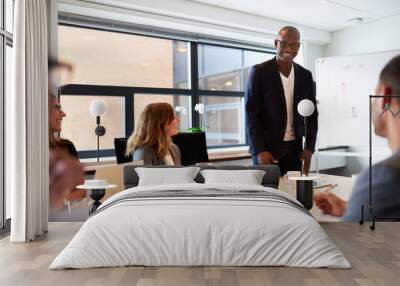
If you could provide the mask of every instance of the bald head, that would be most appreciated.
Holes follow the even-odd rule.
[[[300,33],[297,28],[296,28],[292,26],[286,26],[282,28],[281,28],[278,33],[278,38],[281,37],[283,36],[281,35],[288,35],[296,37],[299,42],[300,38]]]

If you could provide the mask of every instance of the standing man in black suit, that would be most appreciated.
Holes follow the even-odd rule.
[[[318,127],[318,113],[316,109],[316,101],[313,89],[313,81],[311,72],[293,62],[300,46],[300,33],[295,27],[287,26],[281,29],[275,42],[277,53],[275,58],[252,67],[249,74],[245,99],[248,137],[254,164],[278,164],[281,170],[281,175],[285,175],[287,171],[296,170],[300,171],[302,167],[301,161],[304,160],[304,173],[308,174],[312,155],[314,151]],[[303,118],[297,111],[297,104],[304,99],[310,99],[315,104],[315,111],[308,119],[307,145],[303,151],[302,140],[305,131]]]

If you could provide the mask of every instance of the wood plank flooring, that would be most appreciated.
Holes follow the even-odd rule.
[[[58,253],[63,249],[80,227],[82,223],[50,223],[49,233],[36,241],[28,244],[10,244],[7,237],[0,241],[0,286],[37,285],[67,286],[81,285],[85,286],[96,285],[174,286],[187,285],[197,285],[201,286],[224,285],[228,286],[297,285],[313,286],[322,285],[355,285],[368,286],[372,285],[383,286],[400,285],[400,223],[377,223],[377,229],[373,232],[369,230],[368,225],[360,226],[355,223],[322,223],[323,227],[332,239],[344,253],[352,264],[353,268],[348,270],[336,269],[314,269],[279,267],[132,267],[77,270],[48,270],[49,265]]]

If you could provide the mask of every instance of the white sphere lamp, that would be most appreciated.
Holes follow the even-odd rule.
[[[300,101],[297,107],[297,109],[300,115],[304,116],[302,117],[307,117],[311,116],[314,112],[315,106],[314,108],[314,104],[311,100],[305,99],[301,101]]]
[[[307,123],[309,115],[310,117],[314,112],[315,108],[314,103],[310,100],[306,99],[302,99],[299,103],[297,107],[297,110],[300,115],[304,117],[304,136],[303,145],[303,149],[304,151],[307,147],[308,128]],[[302,167],[302,174],[304,173],[304,169],[305,169],[304,165],[304,161],[303,160]]]
[[[94,99],[96,100],[91,101],[89,108],[89,110],[93,117],[94,116],[101,116],[105,114],[106,109],[106,105],[104,101],[99,99]]]
[[[104,101],[99,99],[94,99],[96,100],[91,101],[89,108],[91,115],[96,117],[96,123],[97,127],[95,129],[95,133],[97,136],[97,160],[99,163],[99,156],[100,158],[99,151],[99,137],[104,135],[106,133],[106,129],[102,126],[100,124],[100,117],[104,115],[106,111],[106,105]]]

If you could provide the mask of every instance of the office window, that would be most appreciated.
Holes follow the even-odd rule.
[[[6,45],[6,58],[5,62],[6,66],[5,71],[5,94],[8,98],[12,91],[12,76],[13,64],[12,47],[8,45]],[[10,218],[11,216],[11,189],[6,187],[5,194],[6,201],[5,205],[6,207],[5,211],[6,219]]]
[[[276,55],[272,49],[263,51],[170,39],[145,36],[127,33],[128,29],[125,25],[123,33],[105,26],[102,30],[76,26],[75,22],[73,26],[59,24],[59,52],[60,58],[72,63],[75,68],[72,84],[65,86],[62,92],[62,99],[71,98],[70,106],[63,108],[69,113],[65,121],[63,134],[75,135],[68,129],[79,128],[78,121],[88,121],[88,114],[80,115],[81,107],[72,110],[74,105],[79,105],[80,96],[95,94],[113,94],[129,100],[125,105],[125,115],[118,120],[125,121],[125,128],[120,127],[119,135],[125,129],[125,136],[129,136],[135,129],[139,116],[147,104],[157,102],[167,102],[171,104],[180,120],[179,128],[182,133],[193,127],[199,127],[206,131],[207,145],[212,148],[217,147],[247,145],[245,134],[244,92],[250,67],[270,59]],[[82,159],[94,154],[87,151],[95,149],[94,136],[91,141],[86,137],[86,143],[77,144],[78,150]],[[111,137],[108,143],[101,146],[103,152],[100,156],[111,156],[112,148]],[[69,123],[68,118],[73,116],[79,118],[74,125]],[[203,105],[205,111],[201,113],[193,107]],[[78,136],[78,142],[84,137]],[[95,27],[102,27],[101,22]]]
[[[140,115],[145,107],[147,105],[151,103],[163,102],[171,104],[174,109],[175,113],[179,118],[180,122],[179,127],[180,132],[186,132],[191,125],[191,101],[189,96],[175,95],[166,95],[144,94],[134,94],[134,127],[136,128]]]
[[[74,65],[74,77],[72,83],[77,84],[150,87],[165,88],[188,88],[189,78],[188,62],[189,46],[187,42],[128,34],[67,26],[59,25],[59,57],[64,60]]]
[[[207,144],[210,146],[239,145],[246,144],[245,130],[244,93],[248,76],[248,71],[253,65],[261,63],[274,57],[274,53],[268,53],[235,48],[223,47],[204,44],[198,44],[198,66],[200,95],[202,95],[202,90],[214,91],[216,96],[213,93],[201,96],[200,101],[204,106],[204,112],[200,117],[200,127],[206,131]],[[217,96],[219,91],[225,92],[223,96]]]
[[[200,115],[200,126],[207,131],[206,132],[207,145],[215,146],[216,145],[232,145],[245,144],[245,125],[244,104],[244,100],[242,97],[208,96],[202,96],[200,99],[200,103],[204,105],[204,111],[202,115]]]
[[[95,134],[96,122],[96,118],[91,115],[89,111],[90,102],[95,99],[100,99],[105,101],[106,105],[106,111],[103,117],[101,115],[101,125],[105,127],[106,131],[105,135],[100,137],[100,149],[114,149],[114,138],[123,137],[125,136],[125,97],[109,96],[65,96],[61,95],[60,102],[66,115],[63,119],[61,137],[69,140],[73,142],[78,151],[83,150],[88,151],[97,149],[97,135]]]
[[[6,174],[7,169],[6,162],[6,158],[5,142],[7,139],[5,136],[5,130],[8,128],[5,124],[9,121],[5,120],[6,102],[7,104],[6,98],[11,96],[12,67],[13,63],[12,58],[12,45],[13,7],[14,1],[10,0],[0,0],[0,77],[0,228],[6,227],[5,226],[6,219],[9,219],[11,215],[10,202],[11,195],[8,188],[5,187],[7,175]]]
[[[5,30],[9,32],[9,33],[13,33],[13,29],[14,11],[14,0],[5,0]]]
[[[199,90],[226,91],[244,91],[249,69],[253,65],[261,63],[274,57],[274,54],[268,54],[264,52],[258,52],[241,49],[216,46],[201,44],[198,47],[198,57],[199,61],[198,65],[199,83]]]
[[[243,80],[241,71],[242,67],[242,50],[230,48],[200,44],[198,47],[198,56],[199,62],[198,66],[199,82],[199,89],[206,90],[243,91]]]
[[[247,81],[248,76],[248,72],[251,67],[257,64],[259,64],[269,60],[275,57],[275,53],[269,53],[245,50],[244,53],[244,58],[243,62],[244,70],[244,77]]]
[[[151,103],[164,102],[171,104],[180,120],[179,128],[181,132],[187,131],[191,126],[191,99],[189,96],[175,95],[138,94],[140,93],[129,96],[133,99],[133,111],[129,113],[134,115],[134,119],[129,119],[125,116],[127,111],[126,97],[122,96],[81,96],[77,95],[71,96],[65,95],[61,95],[60,100],[63,110],[66,114],[62,123],[62,128],[61,137],[69,140],[73,142],[78,151],[86,152],[96,150],[97,146],[97,137],[95,133],[96,126],[94,117],[89,113],[89,106],[92,100],[97,99],[105,100],[106,105],[106,111],[105,115],[101,117],[101,125],[106,128],[106,134],[100,138],[100,149],[110,150],[114,148],[114,138],[131,136],[131,132],[128,132],[126,126],[128,122],[125,120],[132,120],[132,124],[135,128],[140,115],[146,105]]]
[[[245,68],[249,68],[257,64],[259,64],[269,60],[275,57],[275,54],[273,53],[269,53],[254,51],[244,50],[244,54],[243,65]]]

